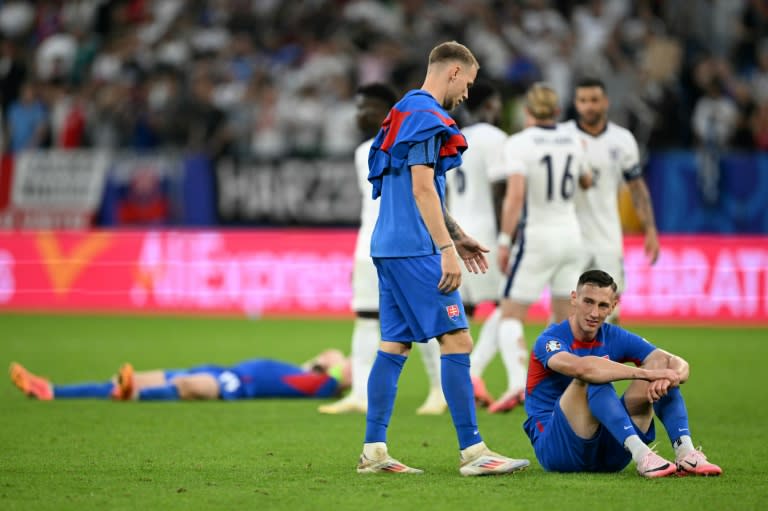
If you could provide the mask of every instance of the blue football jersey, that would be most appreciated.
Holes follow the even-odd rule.
[[[557,401],[574,378],[553,371],[548,368],[548,360],[556,354],[564,351],[581,357],[594,356],[605,358],[618,363],[631,362],[638,366],[656,347],[641,337],[615,325],[603,324],[598,331],[595,339],[588,341],[574,339],[568,319],[558,324],[551,325],[537,338],[531,353],[527,378],[525,407],[528,417],[524,425],[525,430],[533,443],[549,420]]]
[[[337,380],[326,374],[305,370],[299,366],[283,362],[266,359],[254,359],[237,364],[230,369],[240,379],[241,391],[241,398],[317,397],[330,397],[336,394],[339,387]]]

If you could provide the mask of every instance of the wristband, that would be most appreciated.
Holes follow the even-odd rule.
[[[511,245],[511,235],[503,232],[500,232],[497,238],[497,243],[499,246],[503,246],[508,247]]]
[[[448,244],[438,247],[439,251],[441,252],[446,249],[449,248],[453,247],[453,243],[448,243]]]

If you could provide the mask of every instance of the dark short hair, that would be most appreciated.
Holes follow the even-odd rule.
[[[615,294],[617,291],[617,285],[611,275],[604,271],[600,270],[588,270],[581,275],[578,280],[577,289],[579,289],[583,286],[589,284],[601,288],[610,287]]]
[[[388,107],[392,107],[398,100],[398,96],[393,87],[390,86],[384,83],[375,82],[363,85],[362,85],[357,88],[356,93],[365,97],[378,99],[386,103]]]
[[[597,87],[601,88],[605,93],[606,89],[604,82],[600,79],[595,77],[584,77],[579,80],[576,84],[576,89],[580,88]]]
[[[495,95],[499,95],[498,89],[490,82],[486,80],[478,80],[471,88],[469,92],[468,98],[464,103],[471,112],[477,111],[487,100]]]

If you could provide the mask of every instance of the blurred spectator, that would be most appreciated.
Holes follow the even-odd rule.
[[[27,68],[23,58],[21,58],[18,45],[14,42],[5,38],[0,45],[0,105],[2,109],[3,120],[6,118],[10,105],[18,98],[21,87],[27,76]]]
[[[9,142],[8,147],[11,152],[15,153],[26,150],[42,147],[48,134],[48,113],[42,101],[37,85],[27,81],[22,86],[19,98],[10,105],[8,116],[8,132]]]
[[[755,146],[759,150],[764,151],[768,151],[768,101],[764,101],[754,110],[751,120],[751,130]]]

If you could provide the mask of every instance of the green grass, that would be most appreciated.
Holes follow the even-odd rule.
[[[26,399],[10,384],[0,386],[0,509],[46,510],[181,509],[334,509],[419,509],[527,509],[764,509],[767,496],[765,462],[768,458],[766,396],[763,371],[768,354],[767,329],[671,328],[638,328],[634,329],[654,342],[688,359],[692,367],[691,381],[684,387],[695,443],[703,444],[708,455],[726,471],[722,478],[672,478],[655,481],[640,480],[631,468],[614,475],[569,475],[544,473],[535,461],[529,471],[505,477],[473,479],[458,476],[456,441],[449,417],[419,417],[413,413],[426,394],[426,382],[420,361],[410,361],[403,374],[389,437],[390,449],[400,458],[427,471],[421,476],[359,476],[354,471],[365,428],[362,416],[322,416],[316,413],[316,400],[269,400],[231,403],[118,403],[94,401],[37,402]],[[351,321],[267,320],[155,317],[2,315],[0,319],[0,352],[5,365],[14,359],[60,383],[106,379],[123,361],[132,361],[137,368],[179,367],[206,362],[229,363],[257,355],[300,362],[329,345],[348,350]],[[523,410],[496,417],[481,410],[478,415],[481,432],[492,448],[514,456],[535,458],[522,429]],[[504,388],[503,368],[497,359],[487,372],[487,384],[497,393]],[[660,453],[671,457],[671,449],[660,427]],[[529,342],[540,328],[528,328]]]

